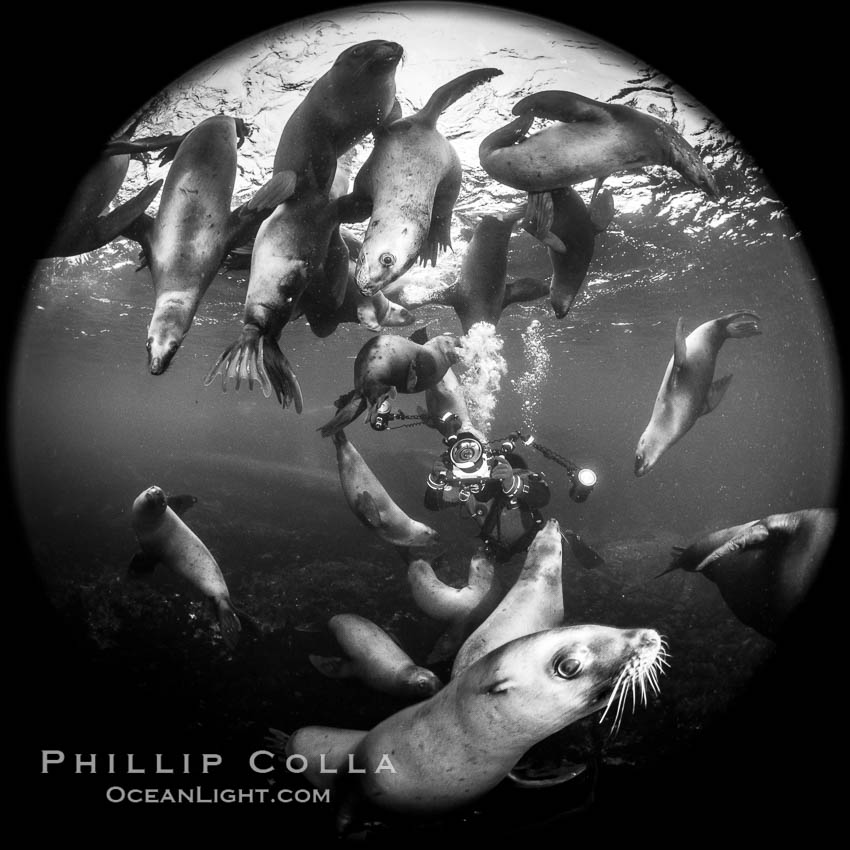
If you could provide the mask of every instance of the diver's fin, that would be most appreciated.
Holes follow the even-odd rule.
[[[241,625],[235,610],[228,597],[219,597],[214,603],[222,637],[228,649],[233,650],[238,643],[241,630]]]
[[[752,523],[712,552],[694,568],[694,572],[701,572],[722,558],[730,554],[761,545],[769,539],[771,533],[763,521],[759,520]]]
[[[706,415],[715,409],[723,397],[732,378],[731,373],[713,382],[707,392],[703,409],[700,411],[700,415]]]
[[[160,560],[144,552],[138,551],[132,558],[128,567],[128,572],[135,575],[143,575],[153,573]]]
[[[354,511],[357,516],[364,524],[373,529],[380,528],[383,524],[378,506],[374,498],[370,493],[364,491],[357,494],[354,507]]]
[[[351,667],[350,662],[343,658],[337,657],[329,657],[310,654],[308,658],[313,667],[325,676],[333,679],[349,678],[351,674],[350,669]]]

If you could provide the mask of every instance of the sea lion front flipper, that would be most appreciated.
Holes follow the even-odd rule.
[[[566,123],[601,121],[612,121],[611,115],[601,104],[572,92],[557,90],[550,90],[534,93],[523,98],[513,107],[512,114],[520,116],[530,114],[536,117],[559,121]]]
[[[565,762],[556,767],[546,768],[536,768],[532,765],[518,765],[508,774],[508,778],[518,786],[530,789],[539,789],[551,787],[565,783],[583,774],[588,764]]]
[[[144,575],[152,573],[160,561],[156,558],[144,552],[138,551],[132,558],[128,567],[128,572],[135,575]]]
[[[730,374],[713,382],[707,392],[703,409],[701,410],[700,415],[705,415],[711,412],[719,403],[724,395],[733,376]]]
[[[567,530],[562,533],[569,544],[573,555],[582,567],[590,569],[605,565],[604,559],[591,547],[584,542],[578,534]]]
[[[274,175],[271,179],[261,186],[248,202],[238,209],[243,216],[250,212],[271,211],[290,197],[296,189],[297,177],[295,172],[287,170]]]
[[[412,342],[422,345],[426,344],[428,341],[427,324],[416,330],[407,337]]]
[[[308,658],[313,667],[328,678],[339,679],[351,678],[352,674],[350,661],[340,657],[329,657],[310,654]]]
[[[434,126],[440,114],[451,105],[478,86],[494,77],[503,73],[500,69],[492,68],[480,68],[464,73],[435,90],[424,107],[415,114],[415,120]]]
[[[134,197],[105,215],[99,216],[88,230],[83,238],[75,246],[76,253],[85,253],[101,247],[118,237],[124,235],[141,216],[157,195],[164,181],[160,179],[150,184],[142,190]]]
[[[529,192],[525,216],[520,225],[524,230],[557,253],[566,254],[568,249],[560,238],[550,231],[554,220],[554,205],[551,192]]]
[[[287,756],[287,745],[292,735],[284,732],[270,726],[268,730],[270,734],[265,737],[265,742],[270,750],[283,756]]]
[[[550,281],[527,277],[515,280],[506,285],[502,305],[503,310],[512,304],[536,300],[549,294],[550,288]]]
[[[379,509],[373,496],[369,492],[362,491],[357,494],[354,506],[354,511],[357,517],[366,525],[371,528],[375,529],[379,528],[383,525]]]
[[[351,193],[332,201],[335,211],[337,221],[340,222],[350,223],[363,221],[372,215],[373,206],[373,202],[372,198],[356,193]],[[351,250],[350,244],[348,249]]]
[[[588,207],[588,212],[592,226],[597,233],[602,233],[608,228],[616,212],[614,202],[613,194],[608,188],[596,194],[603,181],[598,179],[594,191],[594,195]]]
[[[337,412],[334,417],[318,429],[323,437],[334,435],[358,417],[367,408],[367,401],[360,391],[355,389],[341,396],[334,402]]]
[[[674,342],[673,366],[669,379],[672,386],[675,386],[676,381],[679,370],[685,366],[687,361],[687,352],[686,337],[684,331],[683,317],[679,317],[676,328]]]
[[[177,495],[171,495],[167,496],[167,506],[173,510],[178,516],[182,517],[185,512],[196,504],[198,500],[195,496],[188,494],[181,494]]]
[[[708,555],[694,568],[694,572],[701,572],[722,558],[730,554],[761,545],[769,539],[770,531],[761,519],[752,523]]]
[[[416,367],[416,359],[414,356],[409,365],[406,380],[405,391],[408,393],[415,393],[419,377],[417,368]]]
[[[222,637],[228,649],[233,650],[238,643],[241,630],[241,623],[229,599],[225,597],[221,597],[213,601]]]

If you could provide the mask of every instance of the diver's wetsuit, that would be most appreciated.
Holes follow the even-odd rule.
[[[447,452],[435,464],[428,478],[424,502],[426,508],[434,511],[464,503],[481,528],[479,536],[493,546],[498,560],[507,560],[515,553],[525,551],[545,520],[538,509],[545,506],[550,501],[550,491],[544,475],[524,468],[524,461],[517,455],[510,455],[512,476],[504,479],[486,477],[474,478],[459,482],[451,477],[453,469]],[[464,490],[468,497],[460,495]]]

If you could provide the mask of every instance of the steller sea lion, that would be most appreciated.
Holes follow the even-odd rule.
[[[161,179],[149,184],[134,197],[110,212],[105,212],[120,189],[128,171],[132,152],[159,149],[177,137],[167,136],[130,141],[138,124],[138,120],[106,145],[96,162],[79,183],[58,226],[45,257],[69,257],[95,250],[117,238],[153,201],[163,184]]]
[[[505,779],[518,760],[537,742],[591,714],[616,703],[615,724],[619,724],[627,694],[657,689],[657,674],[665,661],[662,640],[652,629],[620,629],[595,625],[579,625],[545,630],[511,640],[478,659],[431,698],[399,711],[374,727],[356,746],[350,768],[339,772],[332,790],[339,803],[336,828],[343,833],[351,828],[364,803],[381,811],[423,818],[436,816],[471,804]]]
[[[168,505],[164,491],[159,486],[150,486],[135,499],[132,510],[133,529],[145,557],[156,563],[162,563],[173,572],[184,579],[211,602],[217,615],[222,637],[228,648],[233,650],[238,642],[241,626],[222,573],[215,559],[204,544]]]
[[[441,380],[425,391],[426,408],[416,407],[422,423],[437,430],[445,437],[453,435],[459,431],[474,428],[466,402],[463,388],[450,367]]]
[[[321,194],[328,195],[337,169],[337,159],[365,137],[383,124],[401,116],[401,110],[396,99],[395,72],[404,52],[402,46],[391,41],[375,40],[357,44],[341,52],[332,67],[313,84],[306,96],[289,118],[282,132],[276,152],[273,167],[274,173],[289,170],[300,176],[309,175]]]
[[[677,322],[673,356],[669,362],[655,402],[651,418],[637,445],[634,472],[638,478],[648,473],[665,451],[687,433],[699,417],[712,411],[721,400],[732,377],[731,373],[714,382],[714,373],[717,354],[727,338],[744,338],[760,334],[759,317],[751,311],[738,311],[720,318],[703,323],[685,338],[682,317]]]
[[[771,640],[776,640],[789,617],[800,605],[813,583],[833,537],[837,523],[837,512],[829,507],[773,515],[754,521],[707,534],[686,547],[674,547],[671,565],[667,572],[679,569],[702,574],[716,584],[724,600],[738,619]]]
[[[374,149],[356,176],[352,194],[342,200],[352,212],[342,214],[341,221],[352,221],[371,216],[357,262],[355,277],[362,294],[371,295],[402,275],[419,258],[423,264],[435,264],[439,251],[451,245],[451,214],[460,189],[462,173],[460,160],[452,145],[436,130],[436,122],[443,111],[474,88],[502,72],[492,67],[471,71],[438,88],[422,109],[412,115],[384,124],[377,135]]]
[[[391,335],[379,335],[367,341],[358,353],[354,365],[354,389],[336,400],[337,414],[319,429],[324,437],[330,436],[347,425],[369,407],[372,421],[377,409],[384,400],[395,397],[396,392],[409,393],[423,392],[441,380],[450,366],[458,361],[459,339],[451,334],[441,334],[420,345],[413,340]]]
[[[420,610],[433,619],[447,623],[447,629],[438,639],[428,658],[428,663],[435,663],[452,656],[469,636],[490,614],[502,598],[503,590],[495,573],[494,562],[486,546],[481,546],[470,560],[467,582],[463,588],[450,587],[439,579],[428,561],[417,559],[410,562],[407,576],[413,598]]]
[[[249,202],[231,211],[231,203],[237,168],[237,149],[246,135],[244,121],[224,115],[216,115],[202,121],[180,141],[166,179],[161,201],[155,219],[143,214],[122,231],[124,235],[140,243],[152,277],[157,298],[146,341],[150,373],[158,376],[165,372],[189,331],[199,305],[228,251],[290,194],[295,182],[289,175],[276,176],[257,191]]]
[[[345,658],[310,655],[309,660],[322,674],[331,678],[354,678],[377,690],[402,699],[418,701],[430,697],[442,687],[442,683],[433,672],[417,665],[386,632],[367,619],[355,614],[340,614],[331,618],[327,626],[344,652]]]
[[[518,119],[486,136],[479,148],[480,162],[485,171],[500,183],[534,193],[545,192],[595,179],[600,180],[617,171],[629,171],[650,165],[664,165],[676,170],[697,188],[716,198],[718,193],[715,180],[694,149],[668,124],[652,116],[627,106],[599,102],[572,92],[554,90],[534,93],[520,100],[512,109]],[[536,116],[558,122],[530,136],[525,136]]]
[[[414,553],[436,553],[441,545],[438,533],[426,525],[412,519],[395,503],[354,446],[348,439],[344,430],[340,429],[333,434],[340,480],[345,498],[355,516],[366,526],[374,531],[387,542],[404,550],[412,549]]]
[[[562,578],[562,538],[558,521],[552,517],[539,531],[529,547],[522,570],[516,581],[495,609],[462,645],[454,660],[451,675],[452,680],[490,651],[515,638],[562,625],[564,617]]]

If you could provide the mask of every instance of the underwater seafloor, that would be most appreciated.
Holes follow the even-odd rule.
[[[415,608],[399,556],[357,523],[341,497],[332,446],[314,431],[330,416],[332,399],[350,387],[351,360],[370,334],[350,325],[319,341],[301,320],[285,330],[281,341],[305,392],[301,418],[255,393],[204,388],[202,380],[216,355],[236,334],[248,275],[223,270],[206,295],[193,328],[168,373],[156,379],[145,372],[144,337],[152,301],[148,272],[135,273],[135,250],[119,242],[86,259],[41,261],[24,314],[10,408],[16,490],[36,565],[55,611],[55,625],[76,659],[56,688],[57,715],[40,746],[87,752],[222,753],[229,786],[265,786],[245,765],[272,727],[288,731],[309,723],[368,729],[402,704],[355,684],[324,679],[307,661],[308,653],[330,648],[321,624],[344,610],[367,616],[392,634],[420,664],[443,629]],[[541,793],[501,786],[470,812],[430,825],[372,824],[365,837],[390,843],[402,837],[529,831],[541,825],[610,816],[630,798],[643,799],[651,782],[705,741],[773,658],[773,644],[735,620],[711,583],[695,575],[655,576],[668,565],[670,549],[708,531],[774,513],[832,504],[837,487],[841,402],[832,328],[794,221],[745,152],[716,127],[705,136],[725,198],[718,204],[705,202],[664,171],[617,181],[618,215],[598,242],[584,291],[565,320],[556,321],[545,301],[509,308],[498,325],[508,369],[494,400],[493,435],[522,428],[556,451],[597,470],[601,481],[585,505],[571,503],[559,469],[530,451],[526,459],[549,476],[554,498],[545,513],[578,532],[605,560],[592,571],[565,557],[564,598],[567,621],[653,627],[666,636],[672,657],[659,694],[625,718],[616,737],[593,717],[562,733],[563,752],[574,761],[593,760],[592,775]],[[631,474],[634,446],[648,419],[680,314],[688,327],[743,307],[762,317],[763,336],[727,342],[718,359],[718,373],[736,377],[719,408],[703,420],[640,481]],[[125,570],[136,549],[129,520],[133,498],[151,483],[199,498],[184,518],[216,555],[236,605],[250,617],[237,650],[227,651],[203,605],[167,574],[134,580]],[[432,525],[453,545],[439,575],[460,584],[476,540],[454,509],[432,516],[421,507],[425,478],[442,445],[436,432],[420,426],[377,435],[358,421],[347,434],[405,512]],[[476,183],[460,203],[454,256],[442,257],[434,274],[456,273],[478,203],[491,204],[486,187]],[[512,238],[508,278],[547,275],[546,252],[525,233]],[[67,784],[70,801],[98,808],[111,779],[103,774]],[[431,333],[461,330],[452,309],[431,307],[416,312]],[[325,832],[328,813],[304,806],[285,821]],[[299,778],[278,770],[271,781],[296,788]],[[411,413],[422,398],[401,396],[397,406]],[[191,781],[221,786],[225,772]],[[74,702],[87,687],[99,697]],[[520,556],[503,570],[509,575],[522,565]],[[148,788],[170,780],[145,776]]]

